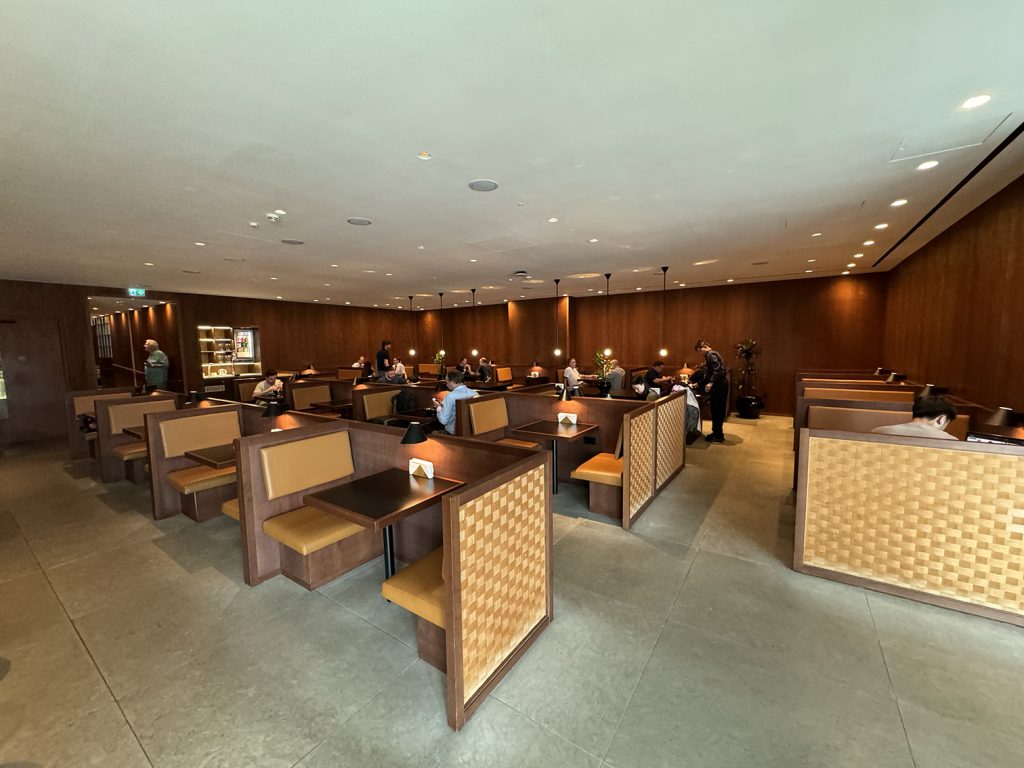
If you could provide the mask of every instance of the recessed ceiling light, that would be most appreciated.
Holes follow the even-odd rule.
[[[279,280],[278,279],[278,277],[270,277],[269,279],[273,281]]]
[[[255,221],[250,221],[248,225],[252,228],[257,228],[259,227],[259,223]]]
[[[847,268],[853,268],[857,265],[854,263],[849,263],[845,266],[847,266]]]
[[[378,304],[373,304],[373,307],[378,307]]]
[[[154,266],[154,263],[150,262],[144,262],[144,266],[146,266],[150,267]]]
[[[392,273],[385,273],[386,276],[392,276]]]
[[[283,244],[294,245],[303,245],[305,241],[294,239],[284,239],[281,241]]]
[[[343,302],[347,305],[351,305],[349,304],[352,302],[348,301]]]
[[[636,289],[634,290],[639,291],[643,289],[640,287],[636,287]]]
[[[509,300],[507,298],[502,300],[504,301],[502,302],[507,303]]]
[[[594,290],[593,288],[589,288],[587,289],[589,292],[593,292]]]
[[[425,246],[421,244],[417,246],[417,249],[422,250],[426,249],[425,248]]]
[[[841,273],[843,275],[848,275],[851,273],[847,270],[846,270]]]
[[[550,223],[558,223],[559,221],[560,220],[556,217],[552,217],[548,219],[549,224]]]
[[[86,296],[87,300],[92,300],[92,297],[90,296]]]
[[[807,263],[813,263],[817,260],[813,258],[810,259],[807,259]]]
[[[716,263],[719,259],[708,259],[699,261],[693,263],[694,266],[701,266]]]
[[[605,292],[602,290],[598,290],[597,292],[598,294],[602,294]]]
[[[865,246],[871,246],[875,244],[875,241],[871,240],[867,240],[863,242],[864,247]]]
[[[520,295],[520,297],[518,298],[524,299],[525,297],[525,295]]]
[[[280,296],[276,296],[276,299],[281,299],[284,297]]]
[[[469,188],[475,191],[487,192],[496,190],[499,186],[497,182],[487,179],[476,179],[468,184]]]
[[[329,283],[323,283],[324,287],[330,287],[331,284]]]
[[[277,209],[273,212],[278,215],[286,215],[287,211],[281,209]]]
[[[375,270],[371,269],[363,269],[365,270],[361,270],[365,273],[371,273],[369,274],[375,273]]]
[[[97,307],[92,307],[91,309],[94,311],[98,311],[99,308]]]
[[[432,154],[428,151],[420,151],[417,156],[419,160],[432,160]]]
[[[805,273],[811,273],[814,271],[811,269],[807,269],[806,268]]]
[[[159,300],[159,304],[164,305],[166,304],[166,301],[161,300],[160,302]]]
[[[822,236],[822,233],[820,232],[816,232],[811,234],[811,237],[818,237]]]
[[[686,284],[684,283],[680,283],[680,287],[685,287]]]
[[[314,303],[318,303],[320,301],[316,299],[313,300]]]
[[[468,260],[472,263],[476,263],[478,260],[474,258]]]
[[[917,170],[927,170],[935,167],[939,164],[938,161],[932,160],[922,162],[922,163],[917,166]]]
[[[987,103],[991,100],[991,96],[986,94],[981,94],[979,95],[973,96],[964,101],[961,107],[964,109],[972,109],[983,105]]]
[[[853,253],[853,258],[862,258],[864,254],[862,253],[855,253],[854,255]]]
[[[591,243],[595,243],[599,242],[599,239],[595,238],[592,238],[588,241]]]
[[[360,226],[367,226],[372,224],[371,220],[361,217],[352,217],[347,219],[347,222],[353,225]]]
[[[730,278],[726,280],[727,283],[731,283],[734,282],[734,279]]]
[[[335,264],[331,264],[330,267],[334,268],[338,268],[339,265]]]
[[[568,275],[569,278],[576,279],[590,279],[600,277],[600,273],[578,273],[574,274]]]
[[[873,227],[877,230],[882,230],[887,229],[889,225],[886,223],[880,223],[876,225]]]
[[[205,242],[201,242],[198,241],[194,242],[194,245],[199,247],[203,247],[207,244]]]
[[[890,205],[892,207],[901,207],[907,204],[908,200],[902,198],[893,201]]]

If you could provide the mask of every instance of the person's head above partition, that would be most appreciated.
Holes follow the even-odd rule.
[[[957,413],[955,406],[950,400],[943,396],[927,396],[915,400],[912,409],[912,417],[914,421],[927,423],[936,428],[944,430],[950,422],[956,419]]]

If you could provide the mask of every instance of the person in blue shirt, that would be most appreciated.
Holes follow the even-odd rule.
[[[444,427],[446,432],[454,435],[456,423],[456,405],[458,400],[476,397],[478,393],[464,385],[464,376],[461,372],[453,370],[447,373],[445,379],[448,392],[442,403],[435,398],[433,401],[437,410],[437,419]]]

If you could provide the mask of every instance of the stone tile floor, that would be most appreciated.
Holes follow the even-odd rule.
[[[226,518],[199,526],[184,518],[155,522],[149,516],[148,490],[121,483],[105,487],[91,479],[88,461],[68,462],[62,445],[11,449],[0,460],[0,767],[141,766],[300,768],[352,766],[788,766],[865,766],[1005,768],[1024,765],[1020,723],[1024,686],[1024,630],[793,573],[790,568],[794,518],[790,419],[727,423],[725,445],[696,444],[688,452],[688,465],[628,534],[588,514],[583,489],[565,484],[555,503],[555,622],[458,735],[445,725],[443,676],[416,658],[414,619],[379,598],[379,562],[372,563],[311,594],[282,577],[251,589],[241,579],[237,524]]]

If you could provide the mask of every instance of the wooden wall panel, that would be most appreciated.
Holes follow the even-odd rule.
[[[903,262],[889,274],[885,363],[917,380],[949,387],[958,396],[993,408],[1000,405],[1024,409],[1024,354],[1017,343],[1024,325],[1024,303],[1019,299],[1024,279],[1021,255],[1024,250],[1024,177],[1011,185]]]
[[[508,303],[508,322],[510,338],[510,363],[517,365],[530,365],[535,361],[548,368],[564,367],[565,353],[571,346],[569,317],[572,311],[569,297],[559,298],[557,308],[558,316],[556,333],[556,299],[552,297],[547,299],[513,301]],[[558,347],[564,352],[557,360],[553,353],[556,347],[556,336]]]
[[[474,308],[458,308],[444,309],[443,345],[446,352],[446,363],[450,366],[456,364],[461,356],[471,356],[471,350],[476,348],[480,355],[502,362],[510,362],[510,330],[506,305],[476,306],[474,324]],[[442,330],[440,326],[438,309],[417,313],[419,338],[422,346],[418,356],[422,362],[430,362],[437,351],[442,348]]]
[[[582,368],[591,368],[594,351],[608,346],[626,368],[647,365],[656,358],[663,343],[668,350],[665,360],[669,366],[698,363],[701,357],[692,349],[698,336],[708,339],[722,354],[727,365],[738,368],[731,345],[748,336],[762,341],[765,351],[759,360],[760,386],[769,413],[791,413],[793,408],[793,376],[799,368],[871,368],[882,364],[882,344],[885,322],[886,275],[882,274],[669,290],[665,296],[665,331],[662,337],[662,299],[659,292],[574,299],[572,317],[574,346],[572,350]]]

